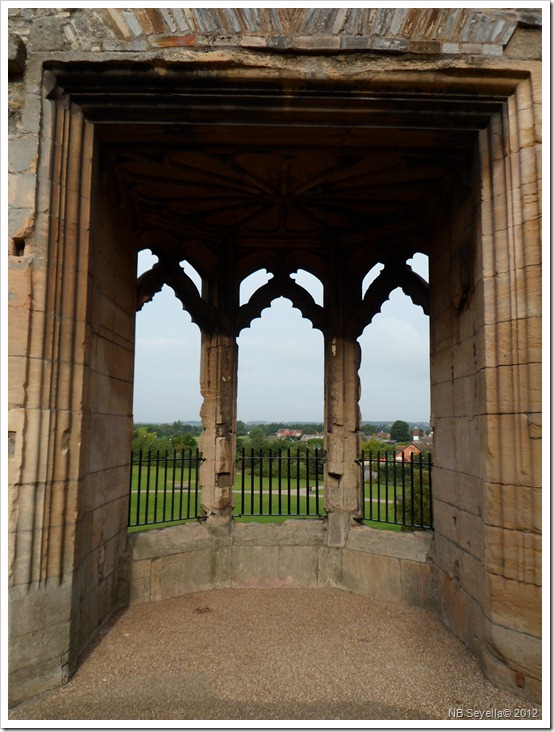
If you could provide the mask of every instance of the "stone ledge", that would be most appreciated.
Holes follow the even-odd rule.
[[[422,562],[426,562],[428,558],[433,536],[432,532],[416,532],[412,533],[385,531],[365,526],[355,526],[350,529],[346,543],[346,548],[379,555]]]
[[[175,554],[187,553],[206,548],[211,548],[214,544],[214,539],[209,530],[204,524],[194,523],[159,529],[154,529],[129,535],[128,540],[129,547],[134,561],[163,557]]]
[[[298,520],[289,520],[280,523],[272,524],[242,523],[234,523],[232,535],[234,545],[322,545],[325,527],[322,521]]]

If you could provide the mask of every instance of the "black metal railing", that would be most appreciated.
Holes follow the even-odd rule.
[[[147,526],[154,524],[166,524],[197,518],[201,512],[199,493],[199,467],[202,459],[198,450],[184,449],[160,453],[160,451],[149,451],[145,453],[141,450],[131,455],[130,495],[129,508],[129,527]]]
[[[236,475],[233,489],[235,518],[260,517],[321,517],[325,515],[323,496],[324,469],[326,456],[323,450],[299,447],[286,449],[241,450],[236,460]],[[362,520],[374,524],[389,524],[411,529],[431,529],[433,525],[432,506],[432,457],[430,453],[414,455],[407,458],[389,452],[362,452],[359,462],[361,472]],[[199,469],[202,458],[198,450],[182,450],[161,453],[157,451],[138,452],[131,454],[129,528],[158,526],[202,518],[199,481]]]
[[[362,517],[364,521],[398,525],[408,529],[433,529],[432,503],[432,453],[411,454],[407,459],[403,453],[395,455],[390,453],[369,451],[368,453],[363,452],[359,461],[362,473]]]
[[[317,448],[280,449],[274,450],[241,450],[236,461],[237,472],[234,489],[235,507],[235,516],[323,516],[323,498],[322,493],[324,465],[326,458],[325,453]]]

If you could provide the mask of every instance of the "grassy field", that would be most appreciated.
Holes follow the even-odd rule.
[[[131,487],[129,532],[134,532],[171,525],[196,518],[201,513],[200,498],[195,491],[197,477],[195,468],[187,465],[184,470],[168,465],[161,468],[151,467],[149,472],[143,465],[141,473],[140,505],[136,505],[139,498],[138,487],[139,475],[138,466],[133,466]],[[233,490],[234,496],[234,513],[236,521],[255,521],[261,523],[271,523],[293,518],[321,517],[325,515],[322,484],[317,491],[308,488],[304,479],[291,479],[289,491],[285,481],[280,498],[277,491],[279,481],[275,478],[254,476],[254,486],[249,475],[245,476],[245,487],[241,489],[241,474],[237,473]],[[363,515],[365,524],[379,528],[397,531],[401,530],[401,526],[395,524],[394,487],[367,480],[364,485],[364,502]],[[397,506],[396,521],[402,521],[402,514]],[[402,496],[402,489],[400,485],[396,487],[396,496]],[[405,490],[410,505],[408,485]]]

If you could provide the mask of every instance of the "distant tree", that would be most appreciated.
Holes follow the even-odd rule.
[[[363,441],[361,445],[361,449],[366,453],[371,451],[374,455],[378,452],[383,453],[381,454],[387,453],[394,452],[394,446],[373,438]]]
[[[410,440],[411,436],[408,423],[402,420],[397,420],[392,424],[390,431],[391,439],[397,442],[408,441]]]
[[[132,440],[132,450],[136,455],[141,449],[145,454],[149,450],[157,450],[157,433],[149,430],[147,426],[139,426],[133,431]]]
[[[197,445],[197,440],[189,433],[182,432],[174,434],[169,440],[170,444],[170,449],[179,450],[186,449],[184,450],[192,449],[196,449]]]
[[[236,425],[236,435],[239,436],[243,436],[247,434],[248,432],[247,428],[243,420],[237,420]]]

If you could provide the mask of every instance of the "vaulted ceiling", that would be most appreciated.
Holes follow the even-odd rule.
[[[246,325],[274,297],[286,293],[320,327],[324,327],[322,313],[300,292],[290,275],[302,267],[320,278],[327,292],[341,270],[343,297],[349,299],[356,330],[367,323],[398,284],[425,308],[423,284],[405,263],[416,252],[429,252],[433,212],[445,204],[447,192],[457,183],[475,145],[476,135],[500,107],[498,99],[485,93],[470,105],[465,88],[456,89],[447,77],[442,94],[411,88],[406,79],[393,90],[380,88],[379,81],[331,84],[327,82],[255,79],[223,74],[198,77],[177,64],[129,69],[120,64],[107,65],[99,75],[98,68],[84,64],[74,70],[65,68],[58,72],[59,83],[95,125],[105,171],[111,179],[120,201],[132,211],[136,248],[150,248],[159,258],[161,264],[139,282],[138,306],[152,297],[164,283],[171,284],[193,317],[207,330],[215,328],[218,316],[204,295],[198,293],[179,265],[187,259],[206,281],[228,289],[227,307],[237,303],[239,283],[252,272],[265,267],[274,276],[263,295],[235,315],[237,330]],[[386,267],[362,303],[361,281],[377,261]]]
[[[146,76],[140,91],[112,77],[114,96],[102,98],[84,73],[76,99],[96,123],[106,164],[116,177],[120,197],[132,206],[136,232],[166,231],[167,237],[142,237],[161,254],[172,246],[175,257],[188,258],[202,274],[212,267],[211,258],[218,258],[221,247],[234,247],[240,278],[275,258],[279,252],[297,266],[303,257],[305,267],[324,280],[324,273],[314,260],[323,261],[330,243],[339,244],[348,257],[363,246],[366,255],[358,255],[358,268],[369,267],[393,249],[403,262],[416,250],[424,250],[432,208],[456,178],[474,143],[476,131],[484,125],[496,102],[484,99],[477,108],[468,109],[465,95],[450,94],[437,101],[432,95],[418,95],[402,90],[395,97],[362,88],[315,84],[295,87],[279,83],[197,85],[193,78],[185,85],[166,68],[162,79]]]

